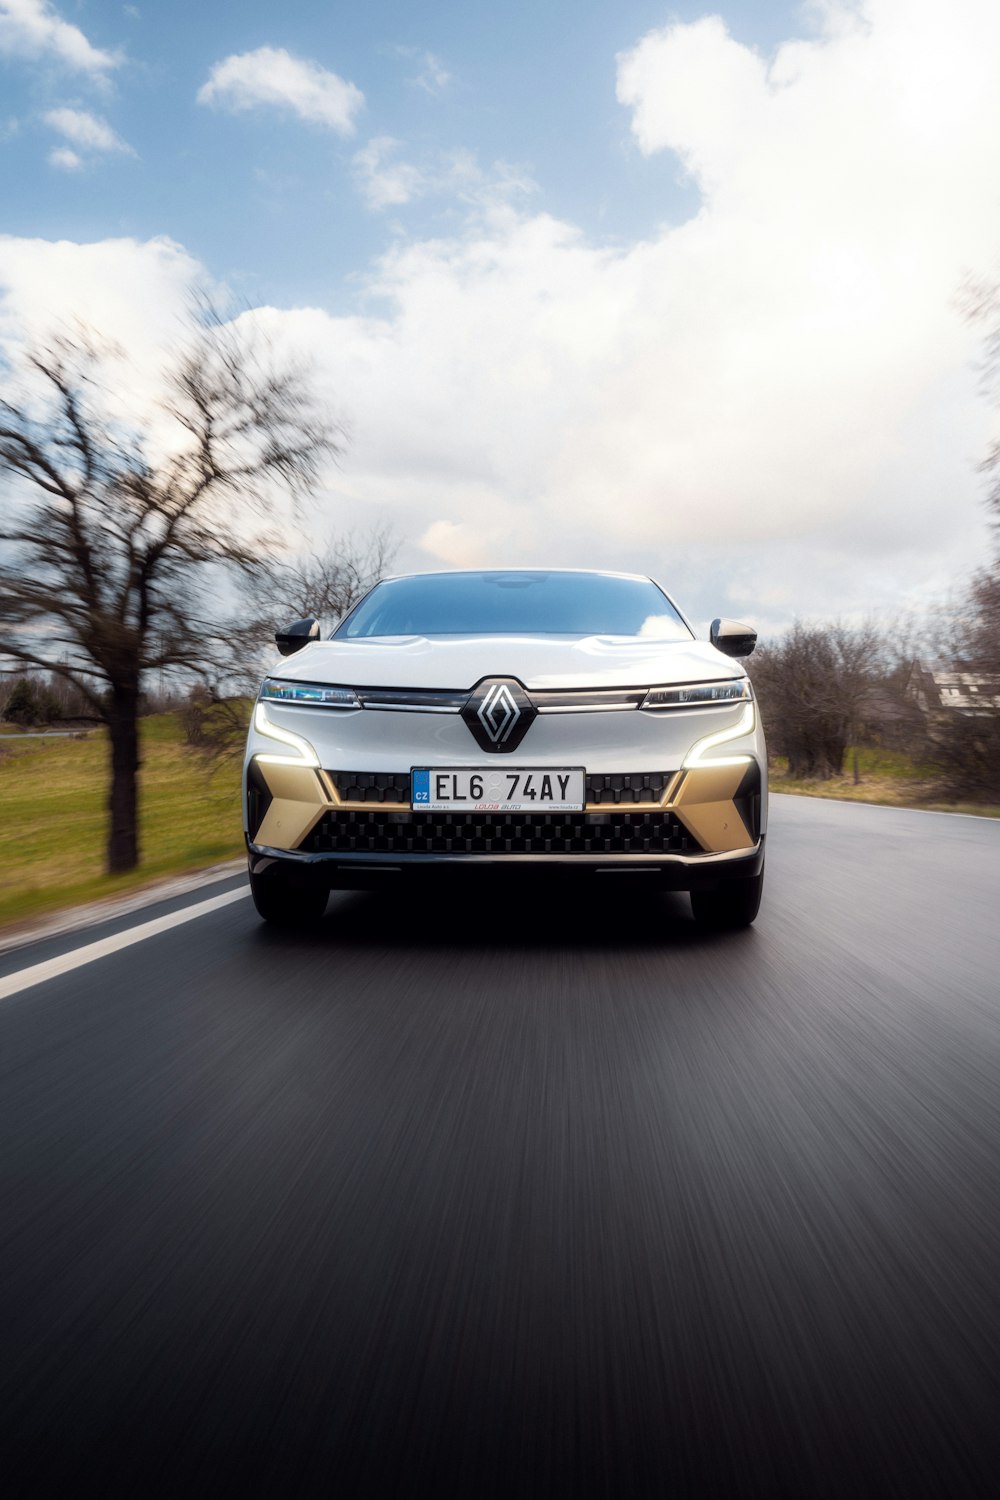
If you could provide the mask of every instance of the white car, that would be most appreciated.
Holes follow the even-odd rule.
[[[330,889],[397,888],[402,877],[457,876],[465,883],[484,872],[516,879],[573,877],[690,891],[694,917],[710,927],[745,928],[757,915],[763,883],[767,765],[763,732],[749,678],[735,658],[749,656],[757,639],[751,627],[716,619],[709,642],[699,641],[672,599],[647,577],[609,572],[530,570],[419,573],[380,581],[324,641],[314,619],[300,620],[275,637],[283,658],[262,683],[249,730],[244,771],[244,815],[253,899],[263,919],[293,925],[322,915]]]

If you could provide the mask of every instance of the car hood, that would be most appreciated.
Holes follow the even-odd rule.
[[[676,643],[616,637],[506,636],[434,637],[410,636],[312,642],[290,658],[279,658],[269,674],[283,679],[367,687],[390,687],[469,691],[485,677],[515,677],[527,690],[645,686],[704,680],[728,680],[745,676],[743,668],[708,643],[691,640]]]

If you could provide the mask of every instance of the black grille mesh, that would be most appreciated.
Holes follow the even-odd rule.
[[[659,801],[670,779],[670,773],[646,773],[589,774],[586,778],[586,799],[588,803],[612,806],[624,806]],[[374,804],[409,803],[411,796],[409,773],[369,773],[345,771],[329,772],[341,800]]]
[[[586,799],[588,803],[625,806],[636,803],[659,802],[671,778],[668,773],[616,773],[612,774],[589,774],[586,779]]]
[[[360,810],[326,813],[300,847],[310,853],[439,854],[620,854],[624,853],[677,854],[701,852],[700,847],[674,815],[669,813],[546,814],[524,815],[416,813]]]
[[[411,779],[409,773],[370,773],[339,771],[329,773],[340,798],[344,801],[374,803],[409,803],[411,799]]]

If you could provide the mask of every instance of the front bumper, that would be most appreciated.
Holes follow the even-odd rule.
[[[568,882],[598,878],[637,877],[637,882],[675,891],[712,890],[731,880],[759,876],[764,864],[765,839],[763,835],[749,850],[722,854],[670,855],[638,853],[617,854],[555,854],[549,853],[459,854],[440,852],[383,854],[377,853],[304,853],[271,848],[247,841],[249,869],[256,879],[291,881],[307,886],[318,884],[332,890],[382,889],[410,878],[460,882],[477,877],[522,883],[533,880]]]
[[[453,713],[281,710],[269,704],[264,722],[251,728],[245,766],[245,825],[252,872],[263,880],[273,873],[347,889],[421,872],[438,876],[488,873],[512,876],[635,875],[680,890],[711,887],[760,872],[766,826],[766,752],[758,718],[741,706],[665,713],[630,711],[540,714],[530,732],[532,749],[511,757],[508,767],[586,766],[585,806],[581,812],[495,814],[484,808],[446,814],[411,807],[410,766],[469,766],[468,727]]]
[[[713,889],[724,881],[758,875],[763,863],[762,775],[755,760],[746,765],[710,765],[671,773],[587,777],[587,809],[579,813],[526,815],[413,811],[409,805],[409,777],[326,772],[300,767],[250,764],[247,775],[248,855],[254,877],[290,879],[344,889],[371,887],[408,875],[457,876],[489,874],[520,879],[635,875],[670,890]]]
[[[495,814],[485,809],[444,814],[411,809],[409,772],[381,775],[323,770],[259,757],[249,763],[246,775],[246,833],[260,847],[312,855],[355,852],[472,855],[623,853],[691,854],[734,854],[752,849],[763,829],[762,772],[755,759],[706,764],[670,772],[586,776],[586,805],[582,813]]]

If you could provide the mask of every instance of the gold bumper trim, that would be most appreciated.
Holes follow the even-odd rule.
[[[714,767],[708,763],[681,773],[682,779],[674,794],[672,809],[691,834],[707,852],[720,853],[754,848],[756,842],[744,823],[733,799],[747,771],[747,764]]]
[[[254,837],[255,842],[279,849],[294,850],[311,831],[329,805],[323,774],[310,767],[287,764],[270,764],[258,757],[254,763],[272,795],[272,799],[265,816]]]
[[[584,812],[591,814],[607,814],[615,812],[673,811],[706,853],[730,853],[756,846],[733,800],[746,772],[748,765],[718,766],[706,765],[675,773],[658,801],[626,804],[587,803]],[[377,803],[341,800],[328,772],[286,764],[270,764],[258,758],[254,761],[273,798],[253,841],[277,849],[295,851],[327,810],[411,812],[410,803]]]

